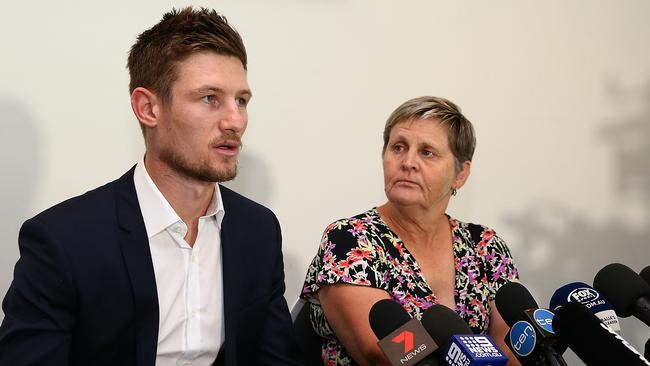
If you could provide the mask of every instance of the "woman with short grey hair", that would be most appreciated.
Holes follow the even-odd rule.
[[[310,317],[315,330],[323,339],[322,357],[325,365],[388,365],[388,361],[380,350],[368,320],[371,307],[381,299],[394,299],[412,316],[419,319],[425,310],[435,304],[442,304],[456,311],[476,333],[487,333],[511,356],[503,341],[508,328],[496,309],[494,300],[497,288],[519,276],[508,247],[490,227],[459,221],[446,213],[450,199],[461,189],[469,177],[476,141],[473,126],[454,103],[443,98],[425,96],[406,101],[393,112],[386,122],[382,155],[386,203],[357,215],[335,221],[325,229],[318,252],[308,270],[301,296],[310,302]],[[510,357],[510,365],[519,365],[515,357]]]

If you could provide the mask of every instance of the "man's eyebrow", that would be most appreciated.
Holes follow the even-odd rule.
[[[206,85],[207,86],[202,86],[197,88],[192,91],[195,93],[203,93],[208,92],[219,93],[223,93],[223,89],[222,89],[218,87]]]
[[[213,86],[208,85],[197,88],[192,91],[197,94],[208,92],[211,92],[217,94],[222,94],[225,92],[224,89],[214,86]],[[252,97],[252,91],[249,89],[243,89],[239,91],[238,90],[237,95],[245,95],[249,97]]]

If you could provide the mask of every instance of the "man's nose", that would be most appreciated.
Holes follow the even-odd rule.
[[[220,129],[224,131],[230,131],[239,134],[243,132],[246,126],[247,120],[247,113],[245,108],[240,107],[236,101],[232,101],[231,103],[227,103],[224,107],[224,114],[220,121]]]

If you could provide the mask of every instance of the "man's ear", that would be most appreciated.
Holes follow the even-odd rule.
[[[131,94],[131,103],[132,109],[136,117],[145,128],[152,128],[157,127],[160,108],[160,101],[156,95],[148,89],[141,87],[136,87]]]
[[[452,186],[452,188],[456,189],[460,189],[466,182],[470,174],[471,168],[471,163],[470,161],[466,161],[461,164],[461,169],[459,173],[458,173],[454,182]]]

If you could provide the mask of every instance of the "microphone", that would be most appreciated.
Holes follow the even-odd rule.
[[[650,266],[646,266],[639,274],[650,286]],[[645,346],[644,356],[646,359],[650,359],[650,338],[646,341]]]
[[[383,299],[373,305],[369,313],[369,322],[372,329],[379,340],[378,345],[393,366],[439,366],[438,362],[430,358],[425,358],[439,347],[432,339],[417,319],[412,319],[400,304],[390,299]]]
[[[508,282],[499,288],[495,296],[495,303],[500,314],[506,323],[511,326],[518,320],[522,312],[527,309],[537,309],[539,306],[528,290],[521,284],[517,282]]]
[[[639,273],[640,277],[644,279],[646,283],[650,284],[650,265],[648,266],[647,266]],[[650,359],[650,338],[646,341],[645,345],[644,356],[646,359]]]
[[[569,302],[557,309],[553,323],[553,327],[561,341],[567,344],[582,361],[588,366],[621,365],[632,366],[641,365],[650,366],[650,363],[623,338],[604,324],[581,303]]]
[[[487,335],[482,335],[472,334],[472,331],[462,318],[454,311],[442,305],[436,304],[429,308],[423,313],[422,320],[422,324],[428,333],[439,346],[441,350],[444,350],[440,356],[445,361],[445,365],[452,366],[502,366],[506,364],[508,359]]]
[[[616,263],[612,263],[602,268],[596,275],[594,279],[594,288],[603,294],[612,304],[617,315],[624,318],[633,315],[650,327],[650,285],[640,276],[630,268],[622,264]]]
[[[617,316],[610,303],[597,291],[587,284],[580,282],[573,282],[562,287],[556,290],[552,296],[549,305],[550,309],[556,309],[560,306],[570,302],[581,303],[602,321],[612,329],[620,334],[620,325]]]
[[[648,266],[644,268],[639,274],[646,282],[646,283],[650,284],[650,266]]]
[[[561,343],[555,335],[552,325],[554,316],[553,312],[546,309],[540,309],[531,294],[522,284],[515,282],[508,282],[499,288],[495,297],[496,306],[503,318],[510,328],[505,338],[505,342],[524,366],[567,365],[561,356],[566,349],[565,345]]]

